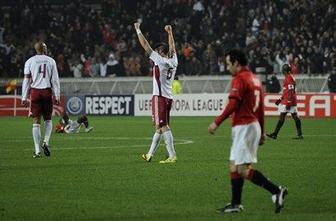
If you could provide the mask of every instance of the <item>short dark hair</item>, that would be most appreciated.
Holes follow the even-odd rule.
[[[162,51],[164,54],[168,54],[169,49],[168,48],[167,44],[162,42],[159,43],[158,42],[155,46],[154,44],[154,50],[158,50],[157,49]]]
[[[286,74],[290,72],[291,72],[291,66],[288,64],[284,64],[282,67],[282,71],[285,75]]]
[[[229,50],[225,55],[226,58],[226,56],[230,56],[230,59],[231,63],[234,63],[236,60],[240,65],[245,66],[248,64],[248,60],[245,53],[243,53],[245,52],[239,49],[233,49]]]

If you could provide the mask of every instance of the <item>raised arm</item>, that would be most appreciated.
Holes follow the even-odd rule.
[[[176,54],[175,43],[172,31],[172,29],[171,25],[167,25],[166,24],[165,29],[168,34],[168,38],[169,50],[169,55],[172,56],[174,54]]]
[[[134,23],[134,25],[139,41],[141,45],[147,53],[149,56],[153,50],[148,42],[142,33],[140,29],[140,23],[136,22],[138,23]]]

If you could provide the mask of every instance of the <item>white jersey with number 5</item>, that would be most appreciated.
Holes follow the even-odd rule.
[[[24,74],[27,75],[31,76],[32,81],[30,87],[38,89],[53,88],[55,95],[57,95],[57,91],[59,94],[59,83],[55,85],[52,85],[52,82],[59,82],[59,78],[56,63],[54,59],[48,56],[44,55],[35,55],[27,60],[25,63],[24,68]]]
[[[176,54],[174,53],[173,57],[170,58],[164,57],[159,54],[155,51],[151,51],[153,52],[150,55],[150,59],[154,62],[153,73],[153,95],[156,95],[165,97],[171,99],[173,99],[172,89],[172,85],[175,75],[178,64],[178,62]]]

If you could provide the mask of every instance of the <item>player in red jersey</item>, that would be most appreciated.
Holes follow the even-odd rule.
[[[210,134],[213,134],[221,123],[231,115],[232,117],[232,137],[233,141],[230,154],[230,172],[232,192],[232,197],[231,202],[224,207],[217,210],[220,213],[229,213],[240,212],[244,209],[241,203],[241,198],[244,179],[248,179],[253,183],[269,191],[272,195],[272,199],[275,204],[275,213],[279,213],[284,206],[284,198],[288,192],[286,188],[274,184],[259,171],[252,168],[252,164],[257,162],[257,153],[258,147],[264,143],[264,109],[262,85],[260,81],[248,68],[246,55],[240,50],[234,49],[225,54],[227,67],[233,77],[231,84],[231,90],[229,96],[229,101],[222,114],[217,117],[214,122],[209,125],[208,130]]]
[[[26,61],[24,67],[24,79],[22,85],[22,106],[29,107],[28,96],[30,94],[30,114],[33,118],[33,127],[32,131],[35,149],[34,158],[39,158],[40,156],[41,129],[40,131],[41,116],[43,116],[45,127],[45,134],[42,146],[45,155],[50,157],[50,149],[49,144],[52,128],[52,122],[51,117],[53,108],[52,93],[54,93],[56,105],[60,103],[60,86],[58,73],[56,63],[54,59],[46,55],[47,51],[47,45],[43,42],[37,42],[34,47],[37,54]]]
[[[298,117],[297,110],[297,108],[296,81],[294,77],[291,72],[291,68],[289,64],[284,64],[282,68],[282,70],[285,75],[285,79],[283,85],[283,93],[282,97],[275,102],[279,107],[280,116],[274,132],[270,134],[265,134],[269,137],[273,139],[277,139],[278,134],[285,121],[285,120],[287,113],[291,113],[292,118],[294,119],[297,131],[297,137],[294,137],[294,139],[303,139],[301,124],[300,118]]]

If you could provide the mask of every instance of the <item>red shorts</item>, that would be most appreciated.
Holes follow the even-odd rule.
[[[39,117],[43,116],[44,120],[50,120],[52,115],[53,106],[52,99],[52,92],[51,88],[41,89],[30,88],[30,96],[31,104],[30,108],[31,116],[34,117]]]
[[[153,123],[155,126],[159,126],[161,127],[165,125],[169,125],[170,112],[172,104],[172,99],[170,99],[160,96],[153,96],[152,99],[152,119]]]

